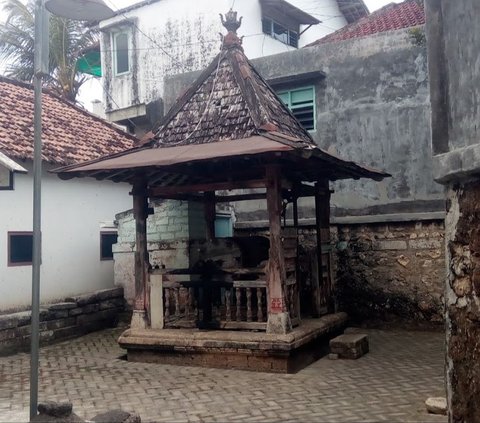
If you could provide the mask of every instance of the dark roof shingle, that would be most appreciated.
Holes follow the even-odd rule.
[[[308,45],[310,46],[341,41],[349,39],[369,36],[378,33],[417,26],[425,24],[425,13],[423,3],[418,0],[407,0],[401,3],[391,3],[365,17],[330,34]]]
[[[241,48],[224,48],[200,77],[173,106],[154,133],[154,146],[172,146],[234,140],[238,142],[255,134],[274,132],[296,139],[299,145],[315,145],[310,136],[249,62]]]
[[[136,138],[103,120],[45,90],[44,89],[43,102],[42,124],[43,130],[43,159],[47,162],[60,165],[66,165],[90,160],[132,148],[135,144]],[[5,78],[0,76],[0,151],[14,159],[33,159],[33,115],[34,93],[31,85]]]

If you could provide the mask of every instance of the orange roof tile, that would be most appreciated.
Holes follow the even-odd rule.
[[[401,3],[391,3],[351,24],[344,27],[308,45],[309,46],[341,41],[349,39],[370,36],[374,34],[416,26],[425,24],[425,13],[423,4],[417,0],[407,0]]]
[[[44,89],[43,102],[43,157],[45,161],[54,164],[65,165],[77,163],[98,158],[102,156],[120,152],[133,147],[137,139],[111,124],[79,107],[72,104],[49,92]],[[0,77],[0,151],[14,159],[33,159],[33,109],[34,97],[32,85]]]

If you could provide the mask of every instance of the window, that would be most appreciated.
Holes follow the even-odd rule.
[[[33,232],[8,232],[8,266],[14,266],[31,265],[33,257]]]
[[[306,130],[310,131],[315,130],[315,102],[314,87],[306,87],[293,90],[277,92],[277,94],[286,106],[290,109],[293,114]]]
[[[112,249],[113,245],[117,243],[118,236],[117,232],[109,231],[105,231],[100,233],[100,260],[113,260],[113,253]]]
[[[293,47],[298,48],[298,38],[299,40],[298,30],[289,29],[284,25],[275,21],[270,18],[264,17],[262,20],[262,27],[263,33],[267,34],[279,41],[285,44],[289,45]]]
[[[13,190],[13,176],[14,176],[13,172],[6,168],[0,165],[0,190]]]
[[[122,32],[113,34],[113,40],[114,62],[115,74],[118,75],[127,73],[130,71],[129,54],[129,34],[126,32]]]

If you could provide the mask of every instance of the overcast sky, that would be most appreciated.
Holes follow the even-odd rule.
[[[403,0],[364,0],[366,4],[370,11],[373,11],[389,3],[394,2],[398,3]],[[136,3],[140,0],[105,0],[107,4],[111,7],[116,9],[125,7],[132,4]]]

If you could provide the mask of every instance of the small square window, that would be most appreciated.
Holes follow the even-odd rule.
[[[117,243],[118,236],[117,232],[110,231],[106,232],[100,232],[100,260],[113,260],[113,251],[112,249],[113,245]]]
[[[8,232],[8,266],[24,266],[32,264],[33,256],[33,232]]]
[[[129,54],[129,36],[127,32],[121,32],[113,35],[114,52],[115,72],[116,75],[127,73],[130,71]]]

